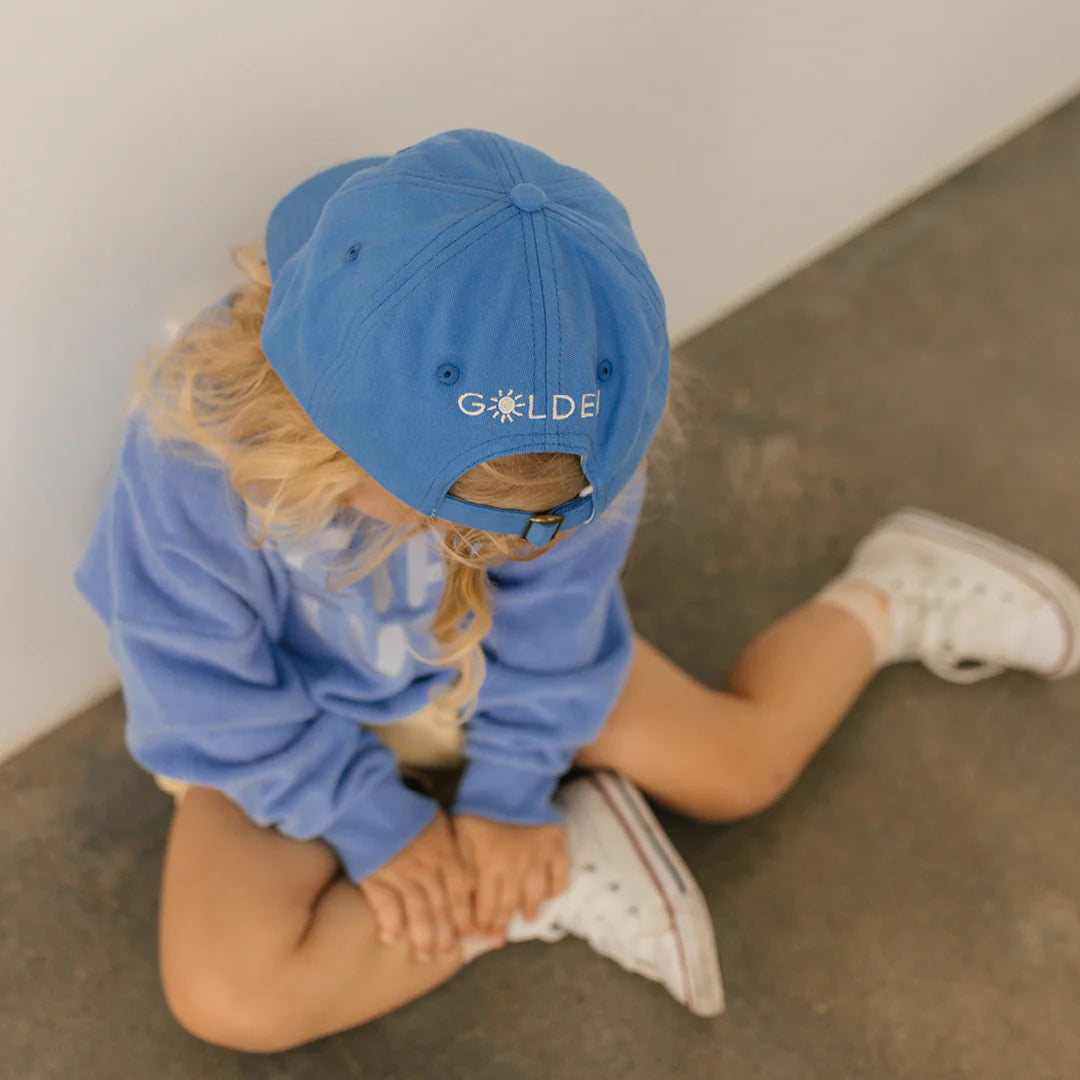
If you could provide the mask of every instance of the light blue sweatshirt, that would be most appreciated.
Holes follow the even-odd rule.
[[[430,822],[438,804],[403,784],[394,755],[365,725],[389,724],[426,706],[430,688],[453,678],[452,670],[419,659],[439,652],[428,629],[442,590],[445,567],[430,536],[412,538],[373,573],[337,593],[326,588],[325,571],[341,548],[361,545],[366,519],[348,512],[304,550],[272,544],[258,551],[244,543],[244,506],[216,462],[185,460],[151,438],[144,415],[130,418],[114,479],[74,581],[109,628],[109,649],[120,670],[127,710],[127,744],[136,761],[152,772],[222,790],[253,819],[296,839],[321,838],[336,850],[349,877],[358,882],[389,860]],[[482,645],[488,665],[475,716],[465,725],[466,769],[452,810],[510,823],[537,824],[560,820],[550,797],[578,748],[593,740],[613,707],[629,671],[633,633],[619,578],[640,511],[644,482],[640,479],[622,502],[535,560],[491,568],[494,625]]]

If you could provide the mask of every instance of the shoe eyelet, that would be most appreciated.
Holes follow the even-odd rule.
[[[619,883],[615,882],[609,882],[608,887],[609,891],[616,892],[614,891],[619,891],[620,887]]]
[[[635,905],[628,908],[628,914],[633,915],[639,915],[639,908]]]
[[[591,863],[587,863],[582,866],[582,871],[587,872],[595,872],[597,868],[595,864]]]

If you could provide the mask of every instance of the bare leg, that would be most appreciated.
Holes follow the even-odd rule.
[[[462,966],[460,946],[423,964],[412,959],[405,936],[391,947],[377,941],[373,916],[360,892],[343,877],[332,850],[318,841],[300,842],[255,825],[236,805],[216,791],[194,786],[175,812],[166,856],[160,916],[161,975],[166,998],[179,1023],[204,1040],[248,1051],[279,1051],[365,1022],[425,993],[450,978]]]
[[[341,875],[335,855],[320,841],[299,842],[253,824],[237,806],[215,790],[192,787],[176,810],[166,857],[160,917],[161,974],[166,997],[180,1024],[207,1041],[249,1051],[278,1051],[354,1026],[384,1014],[444,983],[462,967],[460,947],[425,964],[412,960],[406,939],[387,947],[377,940],[373,916],[359,891]],[[711,820],[742,816],[764,807],[781,794],[839,722],[875,670],[869,636],[851,615],[832,607],[810,603],[769,628],[740,656],[725,693],[704,687],[639,637],[626,690],[597,740],[578,754],[579,765],[615,768],[657,798],[689,814]]]
[[[613,768],[664,803],[691,816],[713,821],[740,817],[762,810],[784,793],[838,724],[877,670],[871,638],[858,619],[837,607],[810,601],[762,632],[739,657],[724,692],[705,687],[642,639],[637,637],[633,665],[623,694],[597,739],[577,754],[577,765]]]

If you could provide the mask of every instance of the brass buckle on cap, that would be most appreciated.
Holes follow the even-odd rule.
[[[536,514],[531,516],[528,524],[522,534],[523,539],[529,539],[529,533],[533,525],[544,526],[555,525],[555,528],[545,542],[550,542],[558,533],[564,521],[564,516],[560,514],[549,513],[545,514]]]

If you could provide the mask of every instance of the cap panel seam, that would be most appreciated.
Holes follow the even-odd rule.
[[[364,317],[360,325],[371,324],[379,312],[392,301],[391,310],[424,282],[435,268],[432,264],[440,256],[449,252],[444,262],[459,257],[464,251],[509,220],[515,211],[513,207],[495,205],[481,220],[446,244],[429,253],[427,259],[409,273],[381,300]],[[324,421],[331,394],[345,368],[347,358],[343,354],[360,312],[349,321],[334,359],[321,376],[312,391],[314,401],[313,416],[317,423]],[[359,346],[373,330],[375,326],[369,325],[355,344]],[[461,224],[459,218],[443,233]],[[466,243],[461,242],[474,233],[479,233]],[[477,232],[490,223],[490,228]],[[408,267],[408,261],[401,269]],[[406,286],[413,286],[406,292]]]
[[[563,337],[561,321],[561,307],[559,299],[560,293],[557,277],[556,266],[549,222],[545,214],[543,220],[545,237],[547,244],[553,287],[553,304],[555,311],[556,329],[558,344],[556,355],[556,380],[559,392],[563,390],[562,366],[563,354]],[[562,450],[562,431],[556,427],[555,432],[558,448]]]
[[[504,194],[500,188],[473,189],[433,180],[420,174],[399,174],[411,177],[407,182],[409,186],[449,191],[461,195],[479,198],[481,194],[488,194],[492,196],[490,203],[495,204]],[[365,190],[387,185],[397,186],[395,177],[367,177],[365,168],[356,172],[337,189],[323,205],[323,210],[331,199],[340,194],[342,190],[354,177],[364,175],[364,182],[349,188],[349,193],[355,190]],[[418,251],[412,253],[405,262],[398,265],[387,277],[394,277],[412,259],[418,256],[428,245]],[[427,243],[434,243],[442,235],[441,231]],[[296,254],[300,247],[290,253],[289,258]],[[303,243],[310,242],[312,232]],[[478,213],[482,207],[470,213]]]
[[[533,308],[533,286],[528,274],[529,264],[529,256],[526,231],[525,215],[518,214],[523,254],[523,261],[526,272],[526,285],[529,296],[529,306],[528,313],[531,348],[531,362],[533,374],[532,380],[533,386],[537,387],[538,357],[536,335],[536,319]],[[543,382],[542,399],[547,400],[548,389],[546,369],[541,373]],[[548,421],[544,420],[544,428],[546,434]]]
[[[619,472],[623,467],[628,459],[634,454],[639,445],[646,420],[646,412],[642,411],[638,419],[633,438],[629,443],[627,451],[614,463],[614,467],[610,470],[612,474]],[[656,378],[652,378],[649,385],[649,396],[651,397]],[[640,462],[648,448],[638,453],[639,461],[635,468],[639,467]],[[655,425],[659,423],[660,416],[654,422],[654,435],[655,433]],[[661,410],[661,417],[666,408],[665,402],[665,408]]]
[[[515,184],[522,181],[524,177],[524,172],[517,158],[508,142],[503,139],[492,138],[493,148],[502,161],[509,182]]]
[[[402,180],[416,186],[438,187],[464,194],[486,194],[496,197],[505,194],[500,187],[484,183],[461,180],[435,172],[427,173],[402,171],[387,175],[364,175],[369,171],[361,169],[352,175],[334,194],[340,193],[347,184],[350,191],[389,185],[398,186]],[[363,177],[356,184],[351,182],[354,177]]]
[[[636,265],[629,255],[600,231],[583,220],[579,214],[563,206],[553,207],[553,212],[565,223],[580,230],[592,238],[615,258],[621,268],[641,289],[658,317],[663,318],[665,314],[662,304],[662,299],[657,296],[658,290],[641,272],[642,268]]]
[[[392,288],[376,307],[366,314],[363,307],[357,310],[347,323],[333,356],[312,387],[312,417],[314,421],[321,410],[320,394],[323,385],[342,360],[341,354],[358,319],[364,322],[388,299],[402,286],[403,282]],[[409,254],[384,280],[383,289],[388,287],[385,282],[392,281],[408,271],[411,264],[428,252],[429,261],[433,256],[430,250],[449,232],[461,225],[461,217],[446,226],[419,249]],[[492,202],[469,213],[473,215],[483,215],[473,229],[489,220],[503,208],[498,203]],[[436,256],[451,244],[445,244],[434,252]],[[379,296],[378,288],[372,296]]]
[[[608,240],[602,233],[579,220],[579,216],[565,207],[552,207],[552,213],[568,224],[576,227],[591,237],[613,255],[626,274],[634,280],[643,291],[656,315],[662,319],[665,315],[663,308],[657,298],[657,290],[653,286],[628,259],[627,254]]]
[[[514,180],[514,172],[508,165],[502,153],[500,140],[495,137],[494,133],[482,132],[479,141],[491,164],[494,171],[503,185],[511,184]]]
[[[535,268],[536,289],[539,297],[543,335],[543,347],[538,349],[535,337],[535,318],[530,304],[530,320],[534,327],[533,348],[533,369],[535,386],[538,363],[542,371],[544,388],[543,395],[546,401],[550,388],[548,376],[547,349],[548,336],[547,329],[547,313],[545,292],[533,219],[535,215],[520,213],[523,239],[527,261]],[[553,433],[551,425],[553,421],[549,417],[543,422],[544,438],[549,440]],[[532,234],[531,259],[528,242],[528,237],[530,230]],[[534,292],[531,280],[529,284],[530,296]]]

